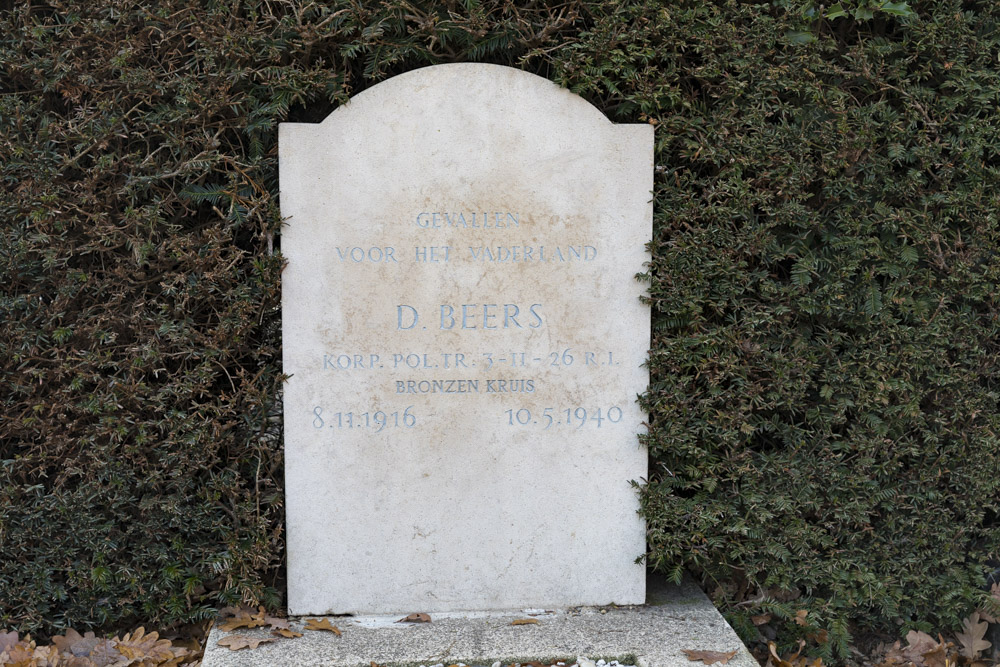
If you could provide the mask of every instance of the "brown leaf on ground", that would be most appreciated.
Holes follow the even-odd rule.
[[[25,639],[17,642],[12,645],[7,647],[4,652],[0,653],[0,658],[4,659],[3,665],[9,665],[17,667],[33,667],[34,664],[35,642],[30,641],[30,637],[25,637]]]
[[[921,655],[925,667],[948,667],[954,663],[948,661],[947,654],[947,645],[943,643],[939,643],[935,648]]]
[[[58,648],[53,645],[48,645],[35,648],[34,659],[38,667],[54,667],[58,665],[61,667],[64,663],[60,656]]]
[[[513,626],[532,625],[538,625],[539,621],[537,619],[529,618],[527,619],[516,619],[509,624]]]
[[[219,610],[218,613],[220,617],[225,618],[232,617],[238,615],[242,611],[248,611],[250,614],[253,611],[246,607],[238,607],[228,606]]]
[[[725,664],[737,654],[737,650],[726,652],[699,650],[694,650],[682,649],[689,661],[696,661],[700,660],[707,665],[711,665],[717,662],[723,664]]]
[[[906,637],[908,645],[902,649],[898,641],[885,650],[882,666],[905,664],[911,664],[917,667],[954,667],[954,660],[947,660],[947,651],[952,645],[939,636],[938,640],[925,633],[918,631],[910,631]]]
[[[329,619],[323,618],[325,619],[306,619],[304,628],[307,630],[320,631],[328,631],[333,633],[338,636],[342,636],[342,632],[337,627],[330,624]]]
[[[882,660],[881,665],[892,665],[899,664],[910,661],[903,653],[903,650],[899,641],[896,641],[892,646],[885,648]]]
[[[170,640],[160,638],[156,632],[146,634],[143,627],[120,638],[116,637],[112,639],[96,638],[92,631],[82,635],[72,629],[67,630],[66,634],[53,637],[53,645],[39,646],[28,637],[13,644],[9,643],[15,637],[14,633],[0,634],[0,664],[9,667],[179,667],[198,664],[190,662],[193,653],[185,648],[172,645]]]
[[[770,613],[765,613],[757,615],[751,617],[752,623],[756,626],[764,625],[771,621],[773,617]]]
[[[0,653],[0,659],[4,659],[4,662],[0,663],[8,667],[53,667],[64,664],[60,658],[58,649],[54,646],[36,646],[36,642],[30,641],[26,638],[12,647],[8,652]]]
[[[296,632],[288,628],[276,628],[272,630],[271,634],[277,636],[288,638],[296,638],[304,636],[302,633]]]
[[[878,667],[887,667],[891,665],[896,665],[908,662],[910,661],[903,655],[899,640],[890,647],[888,647],[882,657],[882,661],[878,663]]]
[[[777,667],[823,667],[822,658],[817,658],[810,663],[806,657],[799,657],[805,645],[805,640],[800,638],[797,651],[789,657],[783,658],[778,655],[776,650],[776,646],[774,642],[769,642],[768,646],[771,657],[767,662]]]
[[[263,606],[255,613],[245,610],[238,611],[236,615],[224,623],[220,625],[220,629],[227,632],[242,628],[246,628],[250,629],[267,625],[268,621]]]
[[[269,643],[275,641],[274,637],[257,638],[240,635],[232,635],[217,641],[218,645],[228,647],[232,652],[246,648],[255,649],[262,643]]]
[[[178,651],[173,658],[161,663],[155,663],[156,667],[188,667],[193,665],[197,666],[201,664],[200,660],[191,661],[190,658],[192,657],[186,649],[175,647]],[[154,664],[143,662],[133,664],[137,667],[147,667]],[[178,652],[183,650],[183,653]]]
[[[269,625],[274,629],[290,630],[289,619],[266,616],[264,620]]]
[[[768,647],[770,655],[768,659],[768,665],[772,665],[775,667],[792,667],[790,662],[782,659],[777,653],[775,642],[768,642]],[[798,653],[795,654],[797,657]]]
[[[798,625],[803,626],[807,625],[806,617],[808,614],[808,610],[803,609],[797,611],[794,619],[791,619]]]
[[[431,618],[428,614],[424,613],[413,613],[395,622],[402,623],[426,623],[431,622]]]
[[[385,667],[382,665],[380,665],[374,661],[370,661],[370,667]]]
[[[988,624],[980,619],[980,615],[978,610],[963,622],[963,632],[956,633],[956,637],[962,645],[961,655],[971,660],[975,660],[980,652],[991,647],[991,643],[983,639],[988,628]]]
[[[176,648],[183,648],[193,654],[201,652],[205,638],[203,637],[200,639],[196,637],[182,637],[184,636],[171,639],[172,645]]]
[[[71,628],[67,630],[65,635],[59,635],[52,637],[52,641],[61,653],[68,654],[79,657],[86,657],[104,640],[97,638],[93,632],[86,632],[84,636]]]
[[[909,631],[905,638],[908,643],[908,645],[900,651],[903,662],[912,662],[919,667],[924,665],[923,655],[926,653],[934,653],[941,643],[926,633],[919,631]]]
[[[144,663],[148,662],[157,665],[181,656],[176,656],[169,640],[160,640],[157,632],[146,634],[144,628],[140,627],[133,632],[127,634],[117,642],[115,648],[126,658]],[[182,652],[186,653],[185,649],[175,649]]]
[[[8,633],[0,632],[0,653],[1,653],[14,646],[19,642],[19,637],[17,631],[12,631]]]
[[[112,640],[103,639],[93,648],[89,656],[90,661],[97,667],[106,667],[109,665],[115,665],[123,660],[124,656],[116,650],[116,642]]]

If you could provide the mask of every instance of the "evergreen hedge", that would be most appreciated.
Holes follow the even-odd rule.
[[[756,596],[757,602],[730,608],[730,617],[748,639],[757,633],[749,617],[764,612],[786,619],[807,608],[807,626],[788,623],[783,641],[827,629],[823,653],[843,652],[852,624],[898,630],[951,626],[983,599],[983,579],[1000,554],[997,296],[1000,187],[1000,7],[986,1],[843,2],[827,9],[791,0],[757,4],[733,1],[569,0],[565,2],[214,0],[8,2],[0,5],[0,382],[0,627],[44,634],[64,629],[178,622],[210,616],[217,605],[243,601],[281,607],[283,539],[280,401],[280,218],[277,205],[276,123],[320,120],[351,95],[396,73],[439,62],[482,61],[516,66],[552,79],[585,96],[615,121],[657,124],[655,225],[648,279],[654,320],[650,389],[641,399],[650,412],[651,479],[640,491],[649,529],[649,564],[676,577],[686,567],[700,574],[722,605]]]

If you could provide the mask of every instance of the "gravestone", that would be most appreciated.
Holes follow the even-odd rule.
[[[289,612],[293,614],[396,613],[643,603],[645,535],[634,482],[646,476],[646,453],[637,440],[645,419],[635,399],[646,388],[649,315],[636,274],[643,271],[652,220],[653,127],[613,124],[588,102],[542,78],[503,66],[452,63],[394,77],[359,94],[319,124],[284,123],[280,127],[280,178],[283,230],[283,355],[287,384],[284,393]]]

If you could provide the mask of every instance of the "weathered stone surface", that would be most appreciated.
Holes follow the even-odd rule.
[[[371,661],[390,667],[461,663],[488,666],[499,660],[505,665],[533,660],[564,660],[569,664],[579,656],[623,660],[642,667],[697,667],[703,663],[689,661],[683,650],[737,652],[726,667],[757,667],[757,662],[697,585],[688,581],[681,585],[651,586],[650,605],[639,607],[584,608],[551,612],[534,616],[538,625],[512,626],[511,621],[532,617],[523,612],[499,612],[472,614],[433,614],[431,624],[395,624],[396,617],[331,618],[331,622],[343,631],[339,637],[327,632],[305,632],[301,639],[285,640],[250,651],[232,652],[216,643],[226,634],[214,628],[207,642],[203,667],[367,667]],[[240,635],[267,636],[267,630],[239,630]],[[291,626],[301,631],[303,622],[296,619]]]
[[[281,242],[288,264],[283,279],[285,402],[289,607],[291,614],[372,613],[641,603],[644,598],[644,568],[633,561],[644,552],[644,530],[632,481],[646,476],[646,455],[636,439],[645,419],[634,400],[646,388],[649,317],[635,273],[643,271],[651,225],[653,128],[645,125],[615,125],[585,101],[544,79],[508,67],[459,63],[412,71],[366,90],[319,124],[280,125],[281,204],[287,223]]]

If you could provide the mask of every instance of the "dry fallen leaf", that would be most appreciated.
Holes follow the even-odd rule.
[[[72,658],[65,662],[60,659],[59,650],[54,645],[36,647],[32,656],[33,662],[27,663],[28,666],[33,667],[52,666],[62,664],[67,664],[67,662],[75,662],[79,663],[82,659]],[[19,667],[16,662],[10,667]]]
[[[689,650],[685,649],[681,651],[686,654],[688,660],[693,661],[701,660],[705,665],[711,665],[717,662],[723,664],[725,664],[737,654],[736,650],[729,652],[710,651],[700,650]]]
[[[116,664],[123,660],[129,662],[122,654],[118,652],[115,640],[102,639],[94,648],[89,655],[89,659],[97,665],[103,666]]]
[[[806,657],[799,657],[805,645],[805,640],[799,639],[798,650],[791,656],[787,658],[782,658],[777,654],[775,642],[769,642],[768,645],[771,657],[767,663],[780,667],[823,667],[822,658],[817,658],[809,663]]]
[[[801,626],[805,626],[807,624],[806,617],[808,614],[808,610],[803,609],[796,612],[796,615],[794,619],[792,619],[795,623]]]
[[[28,635],[24,640],[11,642],[16,639],[16,633],[0,633],[0,664],[12,667],[123,667],[178,667],[195,665],[191,660],[192,651],[182,646],[175,646],[169,639],[160,639],[157,632],[148,633],[142,627],[119,638],[96,638],[92,631],[83,635],[69,628],[64,635],[53,636],[51,645],[37,646]]]
[[[274,637],[258,638],[250,637],[239,635],[233,635],[220,639],[217,643],[221,646],[227,646],[230,650],[235,651],[246,648],[255,649],[261,644],[275,641]]]
[[[757,615],[751,617],[751,620],[754,625],[757,626],[763,625],[769,622],[774,617],[769,613],[765,613]]]
[[[900,648],[900,643],[896,642],[886,653],[885,660],[890,663],[912,663],[918,667],[925,667],[924,654],[935,654],[943,643],[936,640],[926,633],[919,631],[909,631],[905,638],[908,644],[905,648]]]
[[[302,637],[303,634],[292,630],[288,628],[276,628],[272,630],[271,634],[277,636],[288,638],[295,638]]]
[[[323,618],[325,619],[306,619],[304,628],[307,630],[320,631],[328,631],[333,633],[338,636],[342,636],[342,632],[335,626],[331,625],[329,619]]]
[[[980,652],[991,647],[991,643],[983,639],[989,625],[985,622],[980,620],[980,615],[978,610],[963,622],[963,632],[956,633],[956,637],[962,645],[961,655],[972,660],[976,658]]]
[[[254,628],[263,626],[269,624],[262,606],[257,613],[253,613],[246,611],[240,611],[231,619],[219,626],[221,630],[228,632],[241,628]]]
[[[17,644],[19,641],[19,637],[17,631],[12,631],[8,633],[0,632],[0,653],[1,653]]]
[[[30,667],[36,664],[34,661],[34,654],[36,646],[35,642],[30,641],[30,636],[26,636],[24,640],[19,641],[9,646],[3,653],[6,659],[3,665],[13,665]]]
[[[52,641],[61,653],[67,653],[74,656],[81,657],[89,656],[96,646],[105,640],[97,638],[93,632],[86,632],[85,635],[81,635],[72,628],[67,630],[65,635],[52,636]],[[0,651],[2,648],[2,635],[0,635]]]
[[[157,632],[146,634],[144,628],[140,627],[132,633],[128,633],[116,643],[115,647],[126,659],[143,662],[149,661],[155,664],[159,664],[175,657],[174,653],[171,649],[171,642],[167,640],[160,640]]]
[[[204,636],[200,637],[192,635],[192,636],[173,637],[171,640],[172,645],[176,648],[182,648],[187,650],[190,654],[201,653],[205,637]]]
[[[280,629],[289,630],[290,627],[288,619],[278,618],[274,617],[266,616],[264,620],[274,629]]]
[[[428,614],[424,613],[413,613],[403,618],[398,620],[397,622],[402,623],[402,622],[411,623],[426,623],[431,622],[431,618]]]
[[[537,619],[529,618],[527,619],[516,619],[509,624],[513,626],[528,625],[536,625],[540,623]]]
[[[17,642],[7,647],[2,654],[4,661],[3,665],[27,665],[29,666],[34,664],[35,642],[29,642],[26,636],[23,641]]]
[[[922,654],[923,663],[925,667],[948,667],[954,664],[953,661],[949,661],[947,657],[947,645],[941,642],[933,649]]]
[[[777,660],[779,664],[784,663],[789,664],[797,659],[805,645],[805,640],[799,639],[798,650],[790,657],[786,659],[779,657],[776,651],[776,644],[773,642],[768,642],[769,650],[772,656]]]

